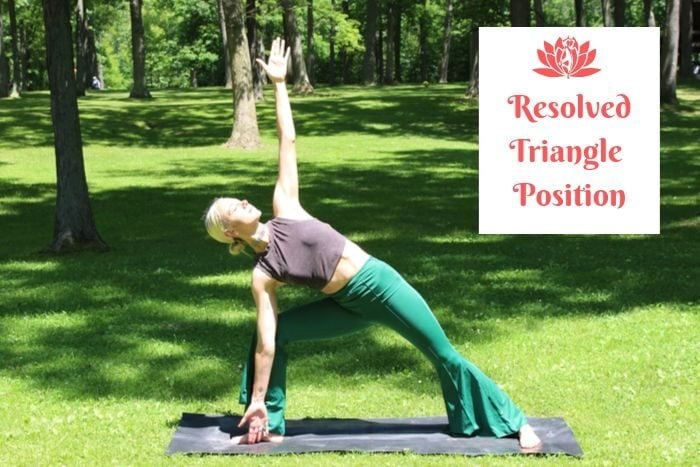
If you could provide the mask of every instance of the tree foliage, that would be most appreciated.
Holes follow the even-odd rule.
[[[217,86],[225,84],[225,65],[222,50],[217,0],[145,0],[143,6],[143,18],[147,51],[146,68],[147,86],[151,89],[170,87]],[[443,60],[444,28],[447,0],[375,0],[377,4],[377,28],[382,37],[382,52],[375,57],[375,82],[381,82],[379,66],[386,66],[389,54],[387,36],[387,14],[389,2],[400,11],[400,34],[399,55],[396,68],[403,82],[421,82],[421,51],[427,58],[426,81],[437,82],[440,78],[440,66]],[[314,74],[318,83],[330,83],[332,73],[340,82],[357,83],[362,81],[363,58],[365,51],[363,36],[367,22],[367,0],[313,0],[314,26]],[[86,12],[89,19],[89,32],[94,36],[100,69],[106,88],[127,89],[132,85],[132,68],[129,5],[125,0],[85,0]],[[473,31],[480,26],[505,26],[510,24],[510,0],[453,0],[453,12],[448,81],[464,81],[470,78],[470,51]],[[20,60],[25,61],[21,70],[27,89],[44,89],[48,87],[41,5],[37,0],[15,0],[17,27],[20,33]],[[279,0],[256,0],[257,13],[256,18],[264,44],[269,44],[273,37],[283,34],[282,11]],[[542,21],[545,26],[576,26],[575,0],[542,0]],[[624,12],[624,25],[631,27],[646,25],[645,0],[626,0]],[[587,26],[603,26],[602,1],[582,1]],[[666,27],[666,0],[650,0],[651,10],[663,34]],[[8,11],[3,8],[5,56],[9,67],[13,67]],[[299,31],[306,31],[307,0],[294,0],[294,10]],[[422,50],[419,33],[421,21],[426,21],[428,34]],[[335,62],[330,64],[330,46],[331,28],[334,36]],[[535,25],[535,14],[533,10],[530,25]],[[302,46],[306,47],[306,36],[302,34]]]

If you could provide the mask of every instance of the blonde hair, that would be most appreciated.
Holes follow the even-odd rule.
[[[246,243],[239,238],[233,238],[225,235],[225,231],[228,227],[225,222],[223,217],[219,209],[219,201],[223,198],[216,198],[211,204],[204,217],[204,221],[205,227],[209,235],[215,240],[221,243],[227,244],[229,253],[235,256],[245,252]]]

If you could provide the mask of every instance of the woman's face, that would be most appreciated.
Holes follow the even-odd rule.
[[[230,230],[235,236],[242,234],[249,235],[255,232],[262,212],[256,208],[246,200],[241,200],[234,198],[222,198],[219,202],[220,204],[219,209],[226,225],[228,225],[227,236]]]

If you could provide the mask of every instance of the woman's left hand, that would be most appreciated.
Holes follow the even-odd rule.
[[[255,444],[263,440],[268,436],[269,432],[267,410],[264,402],[260,401],[261,402],[252,402],[247,409],[238,426],[241,427],[249,422],[247,440],[247,444]]]
[[[270,48],[270,54],[267,63],[260,59],[256,59],[256,61],[265,71],[269,78],[273,82],[284,82],[287,72],[287,64],[290,53],[290,49],[288,46],[285,50],[285,41],[277,36],[273,41]]]

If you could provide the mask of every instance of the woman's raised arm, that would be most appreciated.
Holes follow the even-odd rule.
[[[276,106],[277,129],[279,142],[278,163],[278,177],[273,198],[273,215],[278,216],[292,218],[308,217],[308,215],[301,206],[299,200],[299,187],[295,141],[296,137],[290,102],[285,82],[288,60],[290,52],[289,48],[285,49],[284,39],[276,38],[271,45],[270,55],[267,64],[258,58],[257,61],[263,68],[272,82],[274,87]]]

